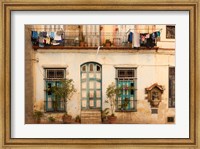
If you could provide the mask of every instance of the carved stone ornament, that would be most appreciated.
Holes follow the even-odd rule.
[[[161,101],[161,96],[164,90],[163,86],[159,85],[156,83],[154,83],[154,84],[147,88],[145,88],[145,91],[147,95],[146,99],[148,99],[148,101],[149,101],[152,108],[158,108],[159,105]]]

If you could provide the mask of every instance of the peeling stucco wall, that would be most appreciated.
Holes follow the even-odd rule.
[[[58,67],[62,67],[66,65],[67,69],[66,77],[74,80],[75,87],[77,91],[73,96],[71,101],[68,102],[67,106],[67,110],[69,114],[71,114],[74,119],[78,115],[80,115],[81,109],[80,100],[81,102],[80,93],[80,65],[87,62],[93,61],[102,64],[102,109],[110,106],[104,102],[106,99],[106,88],[111,82],[115,82],[115,66],[128,67],[136,67],[137,69],[137,112],[116,112],[116,114],[123,124],[123,121],[127,121],[131,123],[166,123],[167,119],[166,116],[175,116],[175,111],[168,108],[168,72],[169,66],[175,66],[175,56],[173,50],[168,50],[150,51],[146,50],[140,51],[135,50],[127,51],[108,51],[104,50],[100,51],[98,55],[96,55],[96,50],[85,51],[75,50],[71,51],[66,50],[65,52],[57,50],[38,50],[35,56],[39,61],[35,64],[35,69],[35,85],[36,95],[35,100],[38,101],[44,100],[45,96],[44,87],[44,71],[43,67],[47,66]],[[163,85],[165,89],[162,95],[162,100],[158,109],[158,114],[151,114],[150,103],[144,98],[148,95],[145,94],[145,88],[150,86],[155,83],[158,83],[159,85]]]

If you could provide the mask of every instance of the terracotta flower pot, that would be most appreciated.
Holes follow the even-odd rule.
[[[72,116],[70,115],[63,115],[62,119],[63,121],[63,123],[68,124],[70,124],[72,120]]]
[[[117,118],[116,116],[108,116],[108,121],[110,124],[114,124],[116,122]]]
[[[105,47],[110,47],[111,45],[111,43],[107,42],[109,43],[105,43]]]
[[[80,47],[84,47],[85,43],[84,42],[80,42]]]

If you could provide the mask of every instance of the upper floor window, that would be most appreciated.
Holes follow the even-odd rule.
[[[168,105],[169,103],[169,108],[174,108],[175,106],[175,67],[169,67],[169,101]]]
[[[166,39],[175,39],[175,26],[173,25],[166,25]]]

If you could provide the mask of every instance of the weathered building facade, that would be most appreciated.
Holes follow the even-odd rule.
[[[117,117],[117,123],[153,124],[160,123],[158,124],[175,123],[175,41],[172,29],[174,28],[166,25],[78,25],[71,26],[67,25],[59,26],[59,29],[63,28],[62,32],[65,36],[58,46],[54,45],[46,46],[30,46],[31,42],[31,31],[38,31],[42,29],[46,31],[57,30],[58,26],[33,26],[26,26],[26,53],[30,53],[30,55],[26,54],[26,73],[30,73],[29,76],[32,76],[32,80],[26,80],[26,123],[28,123],[32,112],[36,109],[42,111],[44,114],[42,121],[46,121],[48,116],[50,115],[56,118],[56,121],[62,121],[62,116],[66,111],[74,118],[79,115],[81,118],[81,123],[101,123],[101,114],[103,110],[110,107],[106,94],[106,89],[113,81],[117,87],[121,87],[121,93],[116,97],[115,106],[115,114]],[[58,110],[55,110],[53,105],[54,95],[46,90],[54,86],[59,86],[59,81],[67,78],[73,80],[76,91],[69,101],[60,100]],[[154,45],[143,45],[147,37],[151,38],[155,32],[159,32],[159,37],[155,37]],[[109,47],[105,46],[108,38],[112,45]],[[126,108],[122,108],[122,104],[127,100]],[[128,87],[133,87],[134,89],[126,91]],[[32,98],[27,94],[31,90]],[[80,46],[81,41],[84,41],[84,46]],[[31,58],[31,62],[27,61]],[[139,39],[139,42],[134,40]],[[144,42],[142,39],[144,36]],[[32,84],[32,86],[27,85]]]

